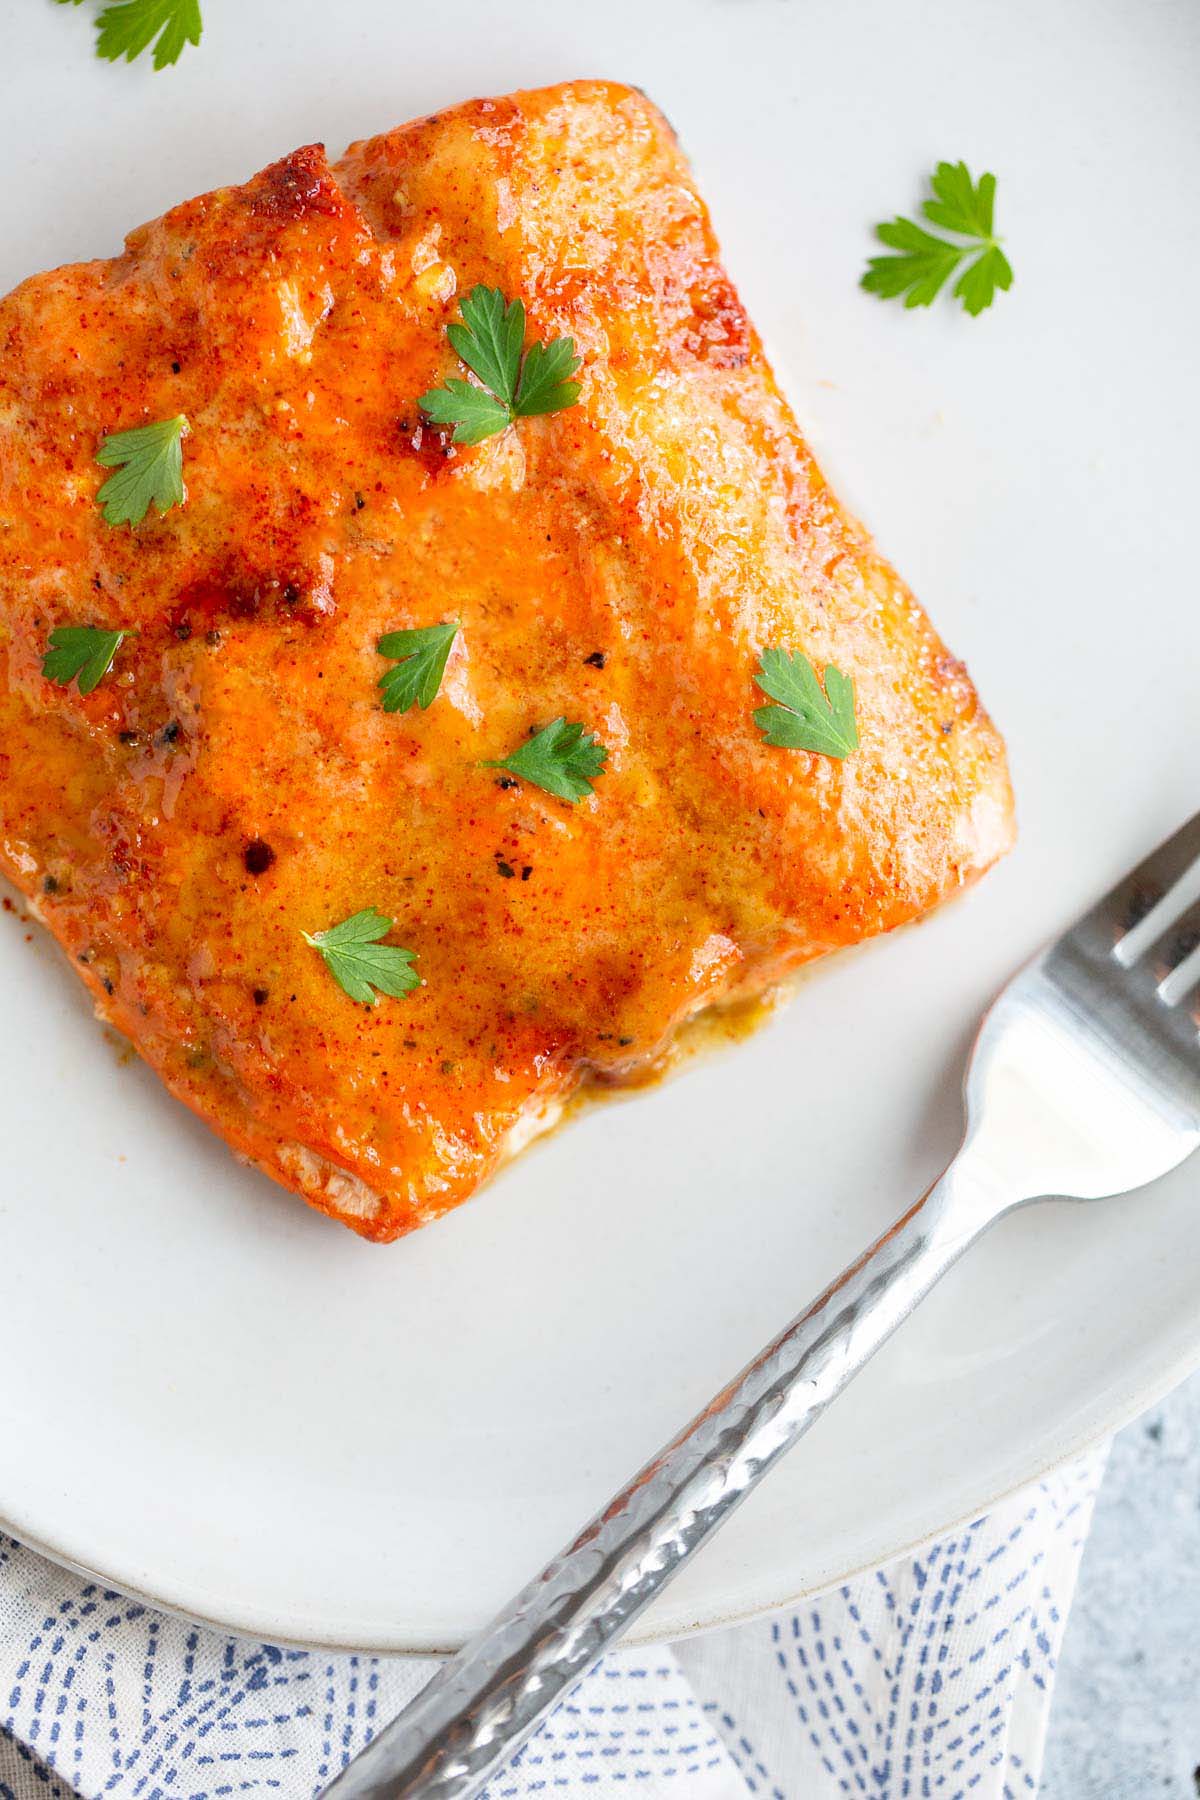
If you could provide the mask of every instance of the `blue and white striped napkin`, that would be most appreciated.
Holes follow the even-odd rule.
[[[649,1800],[835,1800],[854,1795],[880,1800],[1013,1800],[1037,1791],[1055,1664],[1105,1455],[1100,1449],[914,1555],[784,1614],[671,1645],[607,1656],[487,1791],[486,1800],[522,1800],[559,1795],[604,1800],[637,1793]],[[309,1800],[431,1676],[433,1659],[385,1659],[298,1651],[231,1639],[187,1625],[64,1572],[0,1535],[0,1800],[207,1800],[247,1794]]]

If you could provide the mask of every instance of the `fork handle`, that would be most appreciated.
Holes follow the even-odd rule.
[[[331,1784],[324,1800],[468,1800],[511,1757],[544,1717],[622,1634],[815,1420],[999,1210],[973,1189],[961,1157],[920,1201],[843,1273],[588,1524],[574,1541],[525,1587],[479,1636],[440,1669],[429,1684]]]

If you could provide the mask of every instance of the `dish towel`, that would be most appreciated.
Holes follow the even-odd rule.
[[[620,1650],[606,1657],[486,1791],[486,1800],[630,1800],[836,1800],[849,1795],[881,1800],[1013,1800],[1036,1793],[1055,1664],[1106,1451],[1101,1448],[915,1554],[787,1612],[667,1646]],[[163,1615],[70,1574],[0,1535],[0,1800],[204,1800],[243,1795],[310,1800],[431,1675],[435,1660],[331,1655],[234,1640]]]

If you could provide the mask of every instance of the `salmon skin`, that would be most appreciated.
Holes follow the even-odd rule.
[[[1003,747],[966,673],[816,468],[720,260],[706,211],[669,126],[638,91],[590,80],[469,103],[354,146],[336,166],[310,145],[246,182],[191,201],[130,235],[123,255],[34,277],[0,304],[0,868],[29,896],[108,1020],[238,1154],[367,1238],[389,1241],[457,1205],[558,1112],[583,1079],[634,1077],[699,1009],[760,992],[805,962],[913,919],[979,875],[1012,841],[1012,803]],[[465,373],[446,334],[476,283],[524,301],[529,342],[570,335],[582,360],[578,403],[466,446],[417,405],[430,387]],[[859,748],[841,757],[769,745],[754,720],[758,656],[776,645],[852,678]],[[106,435],[186,414],[185,501],[132,527],[104,522],[96,453]],[[350,999],[306,939],[370,906],[394,924],[387,941],[413,950],[420,988],[369,1007]],[[593,790],[574,805],[486,764],[558,718],[583,723],[609,750]],[[460,626],[433,704],[390,714],[380,705],[381,635],[450,621]],[[87,694],[42,674],[49,632],[73,624],[129,630],[107,675]]]

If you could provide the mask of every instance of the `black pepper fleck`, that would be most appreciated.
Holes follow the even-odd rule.
[[[521,870],[521,879],[523,882],[529,879],[533,871],[532,865],[524,865]]]
[[[175,624],[173,629],[174,635],[178,641],[185,642],[189,640],[192,634],[192,627],[190,621],[182,620]]]
[[[118,734],[120,743],[126,746],[136,745],[139,741],[139,735],[136,731],[128,730],[121,730]]]
[[[172,360],[171,365],[171,369],[173,373],[177,374],[181,372],[181,363],[177,360]]]
[[[414,1049],[418,1048],[416,1040],[406,1039],[402,1041],[404,1047],[410,1049]]]
[[[181,734],[182,726],[176,721],[171,721],[161,732],[159,742],[164,745],[169,746],[174,745]]]
[[[300,589],[293,583],[288,583],[284,586],[282,596],[285,604],[289,606],[295,606],[300,601]]]
[[[515,874],[514,868],[504,860],[497,860],[497,872],[503,877],[507,879],[513,878]]]
[[[618,1038],[618,1045],[622,1047],[627,1047],[633,1044],[634,1040],[632,1037],[622,1036]]]
[[[276,854],[270,845],[263,840],[256,838],[248,842],[244,851],[244,863],[248,872],[254,875],[264,874],[276,860]]]
[[[115,991],[113,981],[109,978],[105,976],[102,980],[102,984],[107,995],[111,996]]]
[[[606,657],[603,651],[597,650],[588,655],[584,660],[586,666],[590,666],[599,669],[604,669],[606,662]]]
[[[514,778],[506,775],[502,775],[496,778],[496,785],[502,789],[515,789],[518,785],[518,781]]]
[[[360,511],[365,508],[366,502],[364,497],[361,492],[356,491],[354,497],[355,510]]]
[[[221,641],[221,636],[220,631],[214,628],[206,632],[205,639],[206,644],[211,647],[215,647],[219,645]]]
[[[440,1067],[442,1075],[448,1075],[452,1073],[455,1067],[454,1061],[445,1058],[441,1063]]]
[[[46,875],[43,880],[43,892],[47,894],[56,894],[59,890],[59,881],[52,875]]]
[[[256,987],[253,991],[253,998],[255,1005],[261,1007],[265,1005],[269,998],[269,992],[266,988]]]

